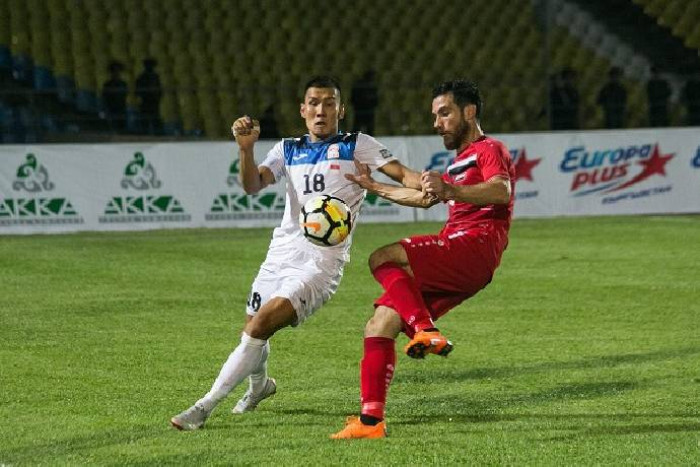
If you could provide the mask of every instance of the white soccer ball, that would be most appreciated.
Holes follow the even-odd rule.
[[[299,220],[300,227],[306,239],[317,245],[324,246],[332,246],[340,244],[349,236],[352,226],[350,210],[344,201],[339,198],[328,195],[321,195],[310,199],[304,204],[300,211]]]

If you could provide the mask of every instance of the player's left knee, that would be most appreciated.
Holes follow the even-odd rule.
[[[373,271],[383,263],[379,262],[381,261],[381,255],[380,250],[376,250],[370,254],[368,261],[368,265],[371,271]]]
[[[372,272],[377,268],[383,264],[390,262],[396,262],[395,255],[392,254],[392,245],[388,245],[380,248],[374,251],[370,256],[368,262],[369,267]]]
[[[271,326],[269,321],[263,318],[259,319],[256,315],[256,318],[252,320],[247,324],[245,328],[245,332],[251,337],[258,339],[268,339],[274,334],[276,330]]]
[[[379,248],[370,255],[368,262],[370,270],[373,272],[382,265],[388,263],[393,263],[405,269],[410,274],[412,274],[408,257],[403,247],[399,242]]]
[[[272,299],[258,311],[254,317],[246,323],[245,332],[253,338],[262,339],[268,339],[280,329],[293,324],[296,318],[296,313],[288,299]]]

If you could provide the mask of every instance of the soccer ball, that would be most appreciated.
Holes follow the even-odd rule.
[[[311,242],[317,245],[324,246],[332,246],[337,245],[344,241],[350,233],[351,229],[351,214],[350,210],[344,201],[339,198],[327,195],[321,195],[310,199],[305,203],[301,209],[299,217],[300,227],[305,237]]]

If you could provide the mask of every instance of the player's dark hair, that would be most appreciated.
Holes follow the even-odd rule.
[[[313,87],[318,88],[333,88],[337,90],[340,95],[341,91],[341,87],[338,80],[331,76],[319,75],[311,78],[305,85],[304,90],[304,95],[308,89]]]
[[[483,105],[483,101],[478,86],[472,81],[461,79],[447,81],[439,84],[434,87],[432,91],[432,99],[445,94],[452,93],[454,101],[461,110],[467,105],[472,104],[476,106],[476,118],[480,118]]]

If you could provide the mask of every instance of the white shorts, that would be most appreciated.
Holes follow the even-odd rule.
[[[339,286],[345,261],[336,255],[329,256],[323,255],[321,250],[309,244],[302,238],[300,242],[288,243],[280,247],[275,247],[273,243],[253,283],[247,304],[247,314],[253,316],[270,298],[279,297],[289,299],[296,312],[297,318],[293,326],[298,326],[330,299]]]

